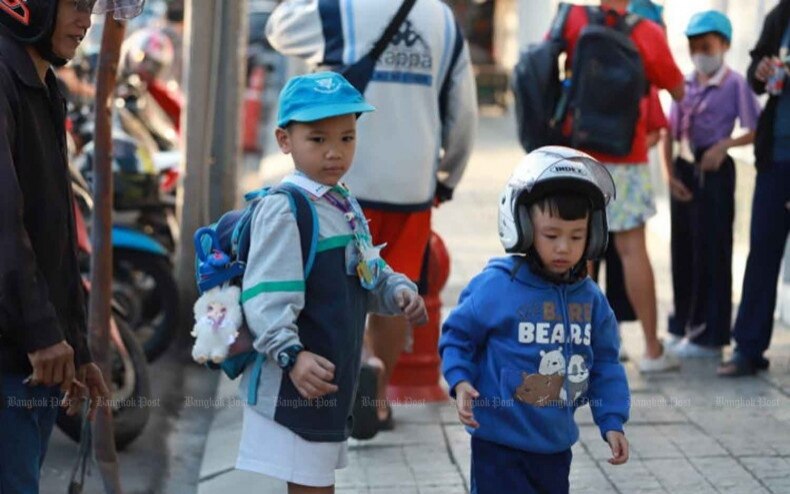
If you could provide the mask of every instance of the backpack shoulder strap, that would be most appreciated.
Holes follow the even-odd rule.
[[[588,23],[591,25],[606,25],[606,14],[602,11],[600,7],[592,5],[586,5],[585,9],[588,19]]]
[[[385,50],[406,19],[409,13],[416,2],[416,0],[404,0],[387,26],[381,36],[376,42],[368,54],[374,62],[378,60],[378,59]]]
[[[290,183],[282,183],[272,189],[270,193],[282,193],[288,196],[291,205],[291,209],[295,216],[300,236],[300,240],[303,262],[304,274],[305,280],[309,276],[314,263],[318,239],[318,230],[319,226],[317,213],[315,207],[300,188]]]
[[[643,17],[637,14],[633,13],[628,13],[622,17],[619,23],[621,32],[630,35],[638,24],[643,20]]]
[[[561,2],[558,7],[558,11],[551,26],[549,34],[549,39],[557,41],[561,41],[565,27],[571,11],[574,5],[567,2]]]

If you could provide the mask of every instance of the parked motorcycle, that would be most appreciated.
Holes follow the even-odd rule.
[[[110,376],[104,376],[111,391],[110,406],[112,410],[113,420],[113,430],[116,446],[120,451],[142,434],[150,415],[149,401],[151,392],[146,356],[142,347],[124,317],[124,311],[117,301],[113,300],[109,332],[110,342]],[[91,248],[82,204],[86,201],[87,190],[79,190],[75,189],[75,214],[80,260],[84,277],[88,272],[85,266],[89,264]],[[74,441],[79,442],[82,429],[82,414],[69,416],[61,409],[57,418],[57,426]],[[86,293],[90,293],[89,281],[85,280]],[[92,201],[87,203],[92,206]]]
[[[170,255],[167,249],[153,237],[135,228],[113,224],[112,230],[113,260],[113,296],[124,315],[126,320],[143,348],[148,361],[152,361],[166,351],[173,339],[178,326],[179,310],[178,290],[173,276]],[[153,194],[146,189],[158,189],[159,183],[132,173],[115,172],[114,177],[117,183],[114,204],[131,207],[141,205]],[[88,219],[91,215],[93,203],[87,183],[79,172],[71,168],[73,190],[82,214]]]

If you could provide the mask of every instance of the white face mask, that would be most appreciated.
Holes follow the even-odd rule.
[[[696,70],[700,73],[708,76],[712,76],[720,69],[723,64],[723,54],[714,55],[696,54],[691,57]]]

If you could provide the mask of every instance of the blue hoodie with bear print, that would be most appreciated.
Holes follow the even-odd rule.
[[[616,321],[607,300],[597,285],[589,277],[572,284],[554,284],[535,274],[520,256],[493,258],[484,270],[471,281],[460,296],[459,303],[444,323],[439,348],[442,358],[442,372],[452,391],[462,381],[469,381],[481,395],[473,403],[474,416],[480,427],[467,430],[476,437],[528,452],[548,454],[567,450],[578,440],[578,431],[572,416],[579,405],[588,404],[603,437],[609,430],[621,431],[629,416],[630,396],[624,369],[618,360],[619,340]]]

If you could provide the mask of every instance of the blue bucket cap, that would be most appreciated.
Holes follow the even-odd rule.
[[[629,5],[629,11],[658,24],[664,27],[665,25],[663,18],[663,7],[650,0],[632,0]]]
[[[297,76],[290,79],[280,93],[277,123],[278,127],[284,127],[292,122],[311,122],[341,115],[356,114],[373,111],[374,107],[366,102],[362,94],[347,81],[341,74],[334,72],[319,72]]]
[[[691,19],[684,34],[688,37],[698,36],[710,33],[716,33],[721,35],[729,42],[731,42],[733,30],[731,22],[725,14],[715,10],[710,10],[695,14]]]

